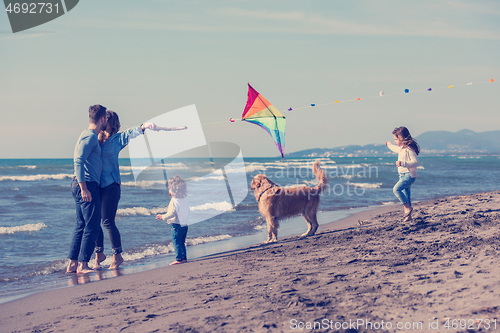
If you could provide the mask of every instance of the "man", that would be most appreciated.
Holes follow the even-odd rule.
[[[98,139],[98,135],[102,128],[106,128],[107,123],[106,112],[106,108],[100,105],[94,105],[89,108],[89,126],[81,135],[76,144],[74,152],[74,162],[75,176],[72,183],[72,191],[76,207],[76,220],[75,229],[72,238],[69,255],[70,262],[67,269],[67,273],[89,273],[93,270],[87,265],[93,253],[99,231],[101,219],[101,205],[99,193],[99,185],[102,167],[101,158],[101,151]]]

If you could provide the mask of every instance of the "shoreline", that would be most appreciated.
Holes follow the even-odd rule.
[[[215,255],[248,249],[248,248],[259,247],[266,238],[266,225],[264,221],[262,230],[253,234],[234,237],[229,239],[206,243],[193,246],[187,246],[188,258],[192,258],[190,261]],[[123,266],[119,271],[112,271],[105,269],[90,273],[84,283],[98,282],[107,279],[113,279],[120,276],[132,274],[137,274],[168,267],[170,262],[174,260],[175,253],[161,255],[161,258],[151,258],[142,263],[138,263]],[[318,212],[318,217],[319,225],[318,232],[324,228],[335,228],[340,229],[345,228],[356,227],[358,221],[343,223],[341,222],[357,214],[362,214],[366,211],[372,211],[385,208],[392,205],[380,205],[382,206],[362,207]],[[9,303],[35,294],[53,290],[71,288],[80,283],[80,279],[68,275],[61,271],[51,279],[48,275],[47,278],[49,281],[43,281],[44,287],[40,286],[32,290],[16,293],[7,293],[0,298],[0,304]],[[279,235],[280,238],[285,237],[297,236],[303,233],[307,227],[301,216],[298,216],[282,221]],[[360,215],[361,218],[365,215]]]
[[[193,331],[202,332],[289,332],[316,323],[343,323],[363,318],[379,324],[417,323],[417,331],[444,331],[447,320],[466,319],[476,328],[478,319],[500,328],[500,282],[497,278],[500,268],[500,191],[436,199],[415,203],[414,221],[402,224],[402,209],[397,205],[359,212],[339,221],[350,225],[362,221],[360,227],[337,229],[331,224],[322,224],[316,235],[304,238],[294,236],[282,237],[277,243],[241,249],[195,259],[186,264],[142,272],[73,287],[42,292],[0,305],[0,324],[6,332],[58,331],[77,330],[81,332]],[[355,332],[373,331],[361,325]],[[393,332],[395,329],[376,329],[380,332]]]

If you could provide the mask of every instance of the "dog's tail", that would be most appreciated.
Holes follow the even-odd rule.
[[[314,165],[313,166],[313,172],[319,182],[319,184],[315,187],[314,188],[317,192],[319,194],[325,190],[328,185],[328,179],[324,170],[320,168],[319,163],[319,161],[315,161]]]

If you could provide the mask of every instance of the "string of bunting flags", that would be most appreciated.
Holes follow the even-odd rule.
[[[283,159],[285,159],[285,139],[286,117],[248,83],[248,96],[247,103],[243,112],[241,119],[230,118],[230,122],[243,121],[257,125],[263,129],[271,136],[279,151]],[[320,104],[312,103],[307,106],[295,108],[290,107],[286,110],[289,112],[309,108],[349,102],[359,101],[363,98],[359,97],[351,100],[335,100],[332,102]],[[470,82],[465,84],[457,85],[455,87],[464,86],[475,84],[493,83],[493,78],[488,81],[475,83]],[[362,99],[368,99],[386,96],[384,92],[380,91],[378,95],[364,98]],[[410,90],[406,87],[402,92],[390,95],[409,94]],[[427,89],[416,90],[412,92],[419,92],[423,91],[432,92],[434,88],[425,88]],[[448,85],[450,86],[435,88],[437,89],[452,89],[456,85]]]
[[[403,92],[386,95],[384,91],[380,91],[377,96],[372,96],[363,98],[359,97],[355,99],[347,100],[335,100],[331,102],[321,104],[311,103],[310,105],[296,108],[290,107],[286,110],[290,112],[308,108],[335,104],[340,103],[344,103],[357,101],[380,97],[393,95],[406,94],[410,93],[410,89],[404,89]],[[432,92],[430,91],[441,89],[448,88],[450,89],[456,87],[473,85],[474,84],[481,84],[494,82],[493,77],[489,81],[473,83],[471,82],[465,84],[457,85],[451,85],[443,87],[435,88],[429,88],[412,91],[412,93],[420,92],[425,91]]]
[[[409,94],[411,89],[405,88],[402,92],[398,93],[388,94],[386,95],[384,91],[380,91],[378,95],[367,97],[359,97],[354,99],[346,100],[335,100],[331,102],[321,104],[311,103],[310,105],[299,107],[290,107],[286,110],[282,110],[290,112],[316,107],[344,103],[352,102],[382,97],[387,96],[405,94]],[[471,82],[464,84],[444,86],[445,87],[431,88],[431,87],[423,89],[417,90],[412,90],[411,93],[424,92],[429,92],[440,89],[451,89],[455,87],[467,86],[494,82],[495,81],[492,77],[489,81],[479,82],[475,83]],[[220,121],[218,122],[207,123],[203,125],[209,125],[223,123],[226,121]],[[241,121],[242,119],[229,118],[231,122]]]

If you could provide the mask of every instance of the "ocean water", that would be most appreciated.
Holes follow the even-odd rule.
[[[121,271],[114,274],[123,274],[165,266],[174,259],[169,226],[163,221],[157,221],[154,215],[165,212],[169,200],[164,181],[154,175],[172,176],[178,174],[188,181],[191,223],[187,237],[188,257],[192,258],[263,242],[266,238],[266,226],[259,213],[253,191],[249,190],[251,180],[257,174],[262,173],[281,186],[315,185],[316,181],[311,169],[314,159],[305,158],[284,160],[271,158],[245,158],[243,163],[226,168],[224,173],[215,168],[213,163],[195,159],[166,159],[144,172],[136,179],[137,171],[129,159],[120,159],[120,171],[122,179],[122,192],[116,222],[121,234],[125,262]],[[2,159],[0,165],[0,302],[5,302],[30,293],[82,283],[76,277],[65,274],[70,241],[75,219],[75,207],[70,188],[73,172],[73,159]],[[394,157],[354,157],[320,158],[321,166],[328,173],[330,187],[321,197],[319,220],[320,224],[344,217],[359,210],[397,202],[392,189],[398,178]],[[444,196],[462,195],[500,189],[500,156],[466,157],[441,157],[421,156],[418,171],[419,177],[412,187],[413,202]],[[301,218],[282,222],[280,236],[302,233],[307,229]],[[90,281],[113,277],[113,271],[102,271],[90,276]],[[105,231],[105,254],[109,256],[104,265],[110,264],[111,248]]]

